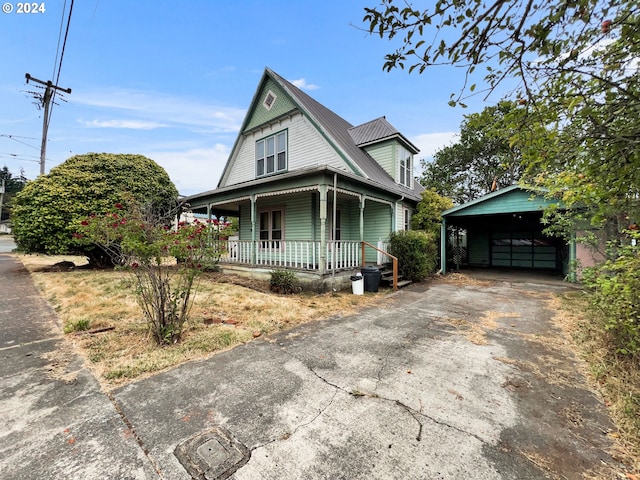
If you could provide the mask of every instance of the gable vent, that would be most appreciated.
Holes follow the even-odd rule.
[[[270,90],[269,90],[263,102],[263,104],[267,110],[271,110],[277,98],[277,96]]]

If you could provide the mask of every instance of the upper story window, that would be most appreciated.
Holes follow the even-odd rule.
[[[256,177],[282,172],[287,170],[287,132],[283,131],[271,136],[267,137],[256,142]]]
[[[407,187],[412,188],[413,177],[412,164],[412,157],[410,152],[403,148],[400,148],[400,179],[399,183]]]

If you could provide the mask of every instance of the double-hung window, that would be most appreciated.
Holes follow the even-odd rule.
[[[279,209],[275,209],[271,210],[264,210],[259,213],[259,235],[261,248],[266,249],[280,249],[283,238],[283,211]]]
[[[413,179],[412,164],[412,158],[410,152],[401,147],[400,152],[400,184],[409,188],[411,188]]]
[[[282,172],[287,170],[287,132],[283,131],[262,139],[256,142],[256,176],[259,177],[276,173]]]

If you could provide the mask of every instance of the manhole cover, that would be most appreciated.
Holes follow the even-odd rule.
[[[199,434],[187,440],[175,448],[174,454],[194,479],[205,480],[223,480],[228,478],[249,460],[251,453],[244,445],[238,442],[225,430],[219,427]]]

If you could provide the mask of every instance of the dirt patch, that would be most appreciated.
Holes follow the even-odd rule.
[[[456,273],[449,273],[445,275],[437,277],[439,281],[450,284],[465,286],[489,286],[495,283],[494,281],[486,280],[482,280],[474,278],[466,274],[462,273],[454,272]]]
[[[63,382],[69,384],[73,383],[77,377],[77,370],[70,370],[71,363],[76,357],[76,353],[70,344],[64,341],[56,350],[43,354],[41,357],[50,363],[44,367],[49,377]]]

